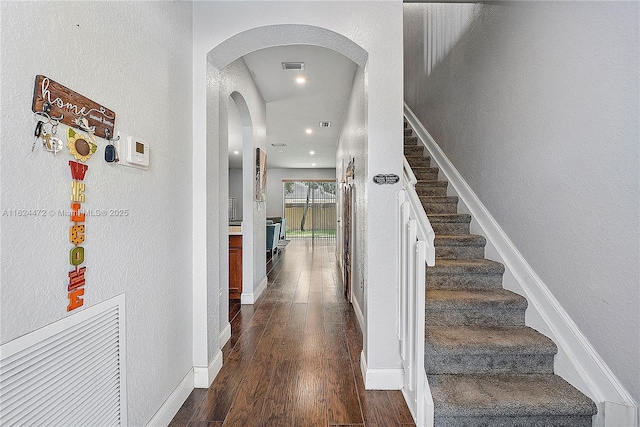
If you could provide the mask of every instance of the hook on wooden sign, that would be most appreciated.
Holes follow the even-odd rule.
[[[111,136],[114,134],[114,130],[116,114],[111,110],[42,75],[37,75],[35,82],[32,107],[33,112],[39,114],[45,113],[51,117],[60,117],[60,122],[72,127],[82,130],[94,128],[94,134],[102,138],[106,137],[108,129]]]

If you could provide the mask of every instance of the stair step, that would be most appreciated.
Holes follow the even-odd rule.
[[[504,272],[504,266],[500,263],[485,259],[464,260],[448,259],[436,259],[435,267],[427,267],[427,289],[489,289],[502,288],[502,276]]]
[[[403,152],[405,156],[420,156],[424,155],[425,151],[425,147],[422,145],[414,145],[416,144],[411,145],[405,144],[404,147]]]
[[[439,168],[435,167],[425,166],[415,166],[411,165],[412,170],[417,179],[428,181],[426,180],[430,180],[437,181],[438,178]]]
[[[448,181],[438,181],[436,176],[435,179],[430,180],[418,179],[418,180],[415,186],[415,190],[419,196],[446,196],[447,194]]]
[[[418,187],[417,184],[415,188],[418,196],[438,196],[442,197],[447,195],[447,188],[445,184],[445,186],[422,186]],[[459,233],[449,233],[452,234],[464,234],[464,232]],[[436,182],[443,182],[446,184],[446,181],[433,181]]]
[[[503,289],[462,289],[458,290],[444,289],[431,289],[426,291],[426,299],[425,308],[427,325],[440,326],[448,325],[501,326],[524,326],[524,316],[527,305],[527,300],[521,296]]]
[[[406,127],[406,126],[405,124],[404,135],[405,136],[411,136],[412,134],[412,129]]]
[[[434,244],[436,252],[436,258],[455,259],[476,259],[484,257],[484,248],[487,240],[482,236],[469,234],[457,235],[444,235],[440,234],[435,236]]]
[[[417,156],[413,155],[415,156],[405,156],[408,162],[412,169],[416,167],[430,167],[430,164],[431,160],[430,156],[425,156],[423,155]]]
[[[436,235],[441,234],[449,235],[454,234],[458,235],[461,234],[469,234],[471,217],[469,214],[430,214],[428,217]]]
[[[404,142],[405,146],[410,145],[417,145],[419,140],[420,139],[416,136],[405,136],[404,138]]]
[[[438,187],[447,188],[448,186],[448,181],[440,180],[436,180],[428,179],[430,180],[423,179],[419,179],[418,177],[416,185],[416,190],[423,188],[427,188]]]
[[[592,425],[592,417],[598,410],[593,402],[561,378],[551,374],[523,374],[517,375],[499,374],[497,375],[429,375],[428,379],[435,406],[435,425],[442,427],[478,427],[482,426],[501,427],[548,427],[552,426],[585,427]]]
[[[553,361],[558,349],[551,340],[534,330],[525,326],[494,327],[480,326],[428,326],[425,333],[425,367],[428,374],[478,374],[519,373],[532,374],[553,373]]]
[[[453,214],[457,213],[458,196],[419,196],[420,199],[427,214]]]

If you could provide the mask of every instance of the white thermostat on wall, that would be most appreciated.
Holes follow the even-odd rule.
[[[149,146],[147,142],[140,141],[134,137],[128,136],[125,141],[124,153],[120,153],[121,157],[121,161],[124,160],[123,165],[130,166],[147,170],[149,166]]]

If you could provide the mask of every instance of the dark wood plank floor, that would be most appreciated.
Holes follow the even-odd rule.
[[[256,426],[299,427],[355,426],[380,427],[415,426],[400,391],[365,391],[360,368],[360,353],[362,349],[362,335],[351,305],[344,298],[340,275],[335,258],[335,243],[318,243],[314,245],[307,240],[294,240],[271,262],[267,289],[255,305],[230,304],[232,337],[223,349],[224,365],[209,389],[195,389],[171,422],[172,427]]]

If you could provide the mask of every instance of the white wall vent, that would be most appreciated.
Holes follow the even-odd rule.
[[[122,294],[109,300],[86,309],[0,346],[0,426],[126,426],[126,397],[124,317],[125,298]]]
[[[282,66],[283,70],[304,70],[304,63],[302,62],[282,62]]]

